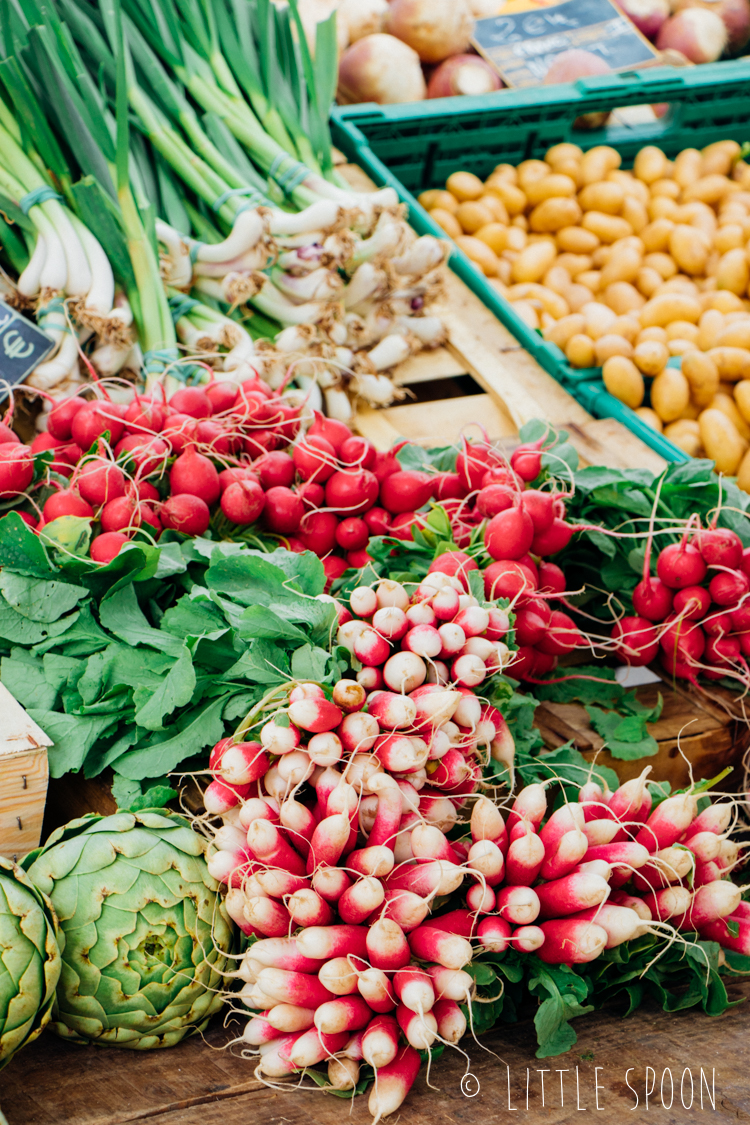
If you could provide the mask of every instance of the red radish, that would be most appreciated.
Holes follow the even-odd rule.
[[[375,531],[366,517],[378,494],[377,480],[373,473],[366,469],[334,473],[326,483],[325,500],[329,507],[349,516],[355,516],[365,513],[365,519],[373,534],[384,534],[384,531]]]
[[[603,927],[587,920],[562,918],[541,923],[540,928],[544,934],[544,943],[536,953],[543,962],[550,964],[578,964],[593,961],[606,947],[609,936]]]
[[[534,525],[535,536],[545,533],[550,529],[556,517],[556,499],[553,493],[527,489],[522,495],[521,504],[531,517]]]
[[[714,528],[700,531],[696,538],[696,544],[707,566],[717,566],[732,569],[740,569],[743,557],[743,547],[742,542],[736,533],[727,529]]]
[[[476,935],[481,945],[487,950],[494,952],[504,952],[510,944],[512,930],[510,924],[502,918],[496,917],[488,917],[481,920],[478,926]]]
[[[351,995],[333,999],[319,1005],[315,1013],[314,1020],[316,1028],[323,1034],[331,1035],[358,1030],[367,1026],[372,1017],[372,1011],[364,999],[358,995]]]
[[[90,548],[90,556],[96,563],[106,564],[112,561],[129,540],[129,536],[116,532],[102,533],[94,539]]]
[[[11,428],[0,421],[0,444],[5,444],[9,443],[20,444],[20,439]]]
[[[536,555],[548,555],[557,553],[566,547],[576,529],[561,519],[556,517],[552,522],[549,528],[542,532],[535,534],[531,549]]]
[[[214,414],[218,414],[231,410],[235,405],[239,396],[239,388],[235,383],[228,381],[213,381],[205,386],[204,390]]]
[[[321,437],[330,443],[337,454],[341,451],[344,443],[351,439],[353,435],[349,427],[344,423],[333,418],[325,417],[318,411],[314,411],[314,420],[308,431],[308,436],[315,437]]]
[[[387,1065],[395,1058],[398,1052],[399,1038],[399,1026],[397,1021],[393,1016],[382,1014],[372,1019],[363,1033],[362,1044],[363,1059],[378,1070]]]
[[[745,956],[750,956],[750,921],[743,917],[721,918],[701,925],[700,935],[705,940],[718,942],[723,948],[731,950]],[[732,929],[738,929],[738,933],[733,933],[729,925],[730,921],[737,923]]]
[[[677,49],[693,63],[699,64],[715,61],[719,59],[728,43],[727,29],[720,16],[713,11],[701,8],[686,8],[669,18],[660,29],[656,42],[658,50]]]
[[[306,1031],[298,1037],[288,1050],[288,1058],[295,1067],[302,1068],[314,1066],[332,1057],[335,1053],[343,1048],[350,1037],[346,1031],[335,1033],[324,1033],[316,1027]],[[324,1009],[328,1006],[323,1004]]]
[[[108,431],[110,435],[110,445],[114,446],[121,438],[125,428],[123,419],[116,404],[107,401],[93,400],[86,403],[74,415],[71,422],[71,436],[78,446],[85,451],[89,450],[99,437]]]
[[[702,624],[705,631],[710,634],[727,633],[731,631],[742,632],[750,630],[750,604],[745,603],[732,610],[729,615],[719,614],[711,619],[705,620]],[[716,625],[717,619],[720,623],[720,627]]]
[[[436,473],[433,479],[434,483],[434,488],[433,495],[435,499],[440,501],[448,499],[463,499],[467,494],[468,490],[464,487],[463,483],[457,473],[446,472]]]
[[[551,612],[546,602],[535,600],[529,602],[523,607],[517,610],[515,623],[516,639],[520,645],[535,645],[543,638],[551,623]]]
[[[338,455],[340,462],[346,465],[355,465],[359,468],[372,469],[376,460],[377,452],[374,446],[367,439],[357,436],[351,436],[343,442],[338,451]]]
[[[541,877],[548,880],[554,880],[569,874],[585,856],[589,846],[589,842],[586,835],[578,829],[574,829],[565,833],[557,843],[549,847],[545,846],[546,851],[545,859],[540,872]]]
[[[218,816],[237,806],[240,800],[248,795],[250,789],[239,786],[231,786],[221,781],[215,780],[210,783],[204,793],[204,804],[207,811],[213,816]]]
[[[511,455],[510,462],[512,468],[524,482],[530,483],[540,475],[542,467],[542,440],[532,444],[523,444],[518,446]]]
[[[515,924],[529,924],[535,921],[539,915],[540,907],[539,898],[535,890],[528,886],[515,885],[503,887],[496,892],[496,911],[500,917]]]
[[[221,780],[231,785],[245,785],[257,780],[265,774],[270,767],[270,759],[260,742],[243,742],[235,743],[231,738],[223,740],[214,747],[209,760],[210,769],[219,775]]]
[[[170,414],[167,419],[160,433],[161,438],[168,443],[173,453],[180,453],[187,447],[190,441],[194,440],[196,428],[196,420],[187,414]]]
[[[295,971],[301,973],[313,973],[317,974],[324,959],[312,958],[301,953],[296,938],[277,938],[279,939],[261,940],[253,945],[253,959],[266,966]]]
[[[575,829],[581,829],[585,821],[584,811],[580,804],[563,804],[549,816],[540,833],[540,837],[546,849],[554,848],[566,833]],[[511,838],[514,834],[512,829]]]
[[[238,467],[233,467],[219,472],[219,482],[222,493],[229,485],[239,481],[248,479],[257,480],[256,476],[250,468]]]
[[[289,1058],[289,1052],[297,1039],[305,1033],[300,1032],[278,1038],[271,1042],[263,1044],[259,1047],[260,1059],[258,1066],[261,1072],[270,1078],[280,1078],[294,1072],[295,1067]]]
[[[305,863],[291,845],[287,843],[275,826],[268,821],[258,819],[252,822],[248,828],[247,839],[248,848],[257,859],[269,865],[274,865],[282,866],[291,873],[300,876],[306,874]]]
[[[345,892],[338,904],[338,913],[343,921],[350,924],[362,924],[370,914],[380,906],[384,899],[385,892],[381,882],[376,878],[369,876],[360,879]]]
[[[556,564],[541,560],[538,565],[539,581],[539,589],[559,594],[564,592],[566,588],[566,583],[564,573]]]
[[[333,446],[321,436],[308,436],[305,441],[301,442],[295,446],[292,454],[294,465],[297,471],[304,480],[308,480],[321,484],[325,482],[335,471],[336,454]]]
[[[370,532],[363,519],[356,517],[349,517],[337,523],[335,534],[336,543],[344,550],[349,552],[361,550],[367,546]]]
[[[313,512],[305,514],[300,525],[299,536],[307,549],[322,557],[330,553],[336,545],[336,531],[339,522],[336,516],[328,512]]]
[[[428,924],[418,927],[409,934],[408,941],[413,954],[420,959],[437,963],[448,969],[461,969],[472,960],[472,946],[466,938],[449,933]]]
[[[270,1042],[279,1038],[279,1031],[266,1019],[261,1016],[256,1015],[251,1018],[246,1025],[242,1035],[244,1042],[252,1046],[259,1046],[262,1044]]]
[[[388,918],[382,918],[367,929],[366,943],[367,957],[373,967],[384,970],[389,972],[401,968],[410,961],[410,948],[402,929],[396,922]]]
[[[213,420],[197,421],[195,429],[196,440],[201,446],[206,447],[205,451],[213,456],[230,454],[242,449],[243,444],[242,437],[237,434],[228,433],[223,425]]]
[[[486,914],[494,912],[496,903],[496,897],[492,888],[477,882],[467,890],[466,895],[467,907],[474,912],[481,914]]]
[[[705,588],[698,586],[690,586],[682,589],[675,595],[673,605],[674,613],[690,620],[701,620],[708,612],[711,602],[711,596]]]
[[[219,498],[221,491],[217,469],[209,459],[196,451],[193,446],[188,446],[184,453],[180,454],[172,466],[170,473],[170,487],[172,495],[187,494],[197,496],[210,505]]]
[[[681,662],[694,663],[701,659],[705,646],[705,638],[700,626],[693,622],[688,622],[677,619],[668,618],[669,625],[662,633],[660,639],[660,645],[670,663]]]
[[[377,1070],[377,1081],[374,1085],[368,1101],[368,1109],[376,1122],[385,1116],[391,1115],[399,1109],[413,1085],[421,1065],[421,1057],[418,1050],[408,1045],[401,1048],[395,1059]]]
[[[371,535],[385,535],[389,533],[391,521],[390,514],[383,508],[376,506],[365,511],[362,518],[367,525]]]
[[[247,525],[255,522],[259,517],[265,505],[265,495],[260,485],[252,477],[230,484],[221,495],[221,509],[228,520],[239,525]]]
[[[686,887],[678,886],[673,886],[651,893],[647,893],[642,897],[651,912],[652,917],[661,921],[666,921],[671,918],[681,918],[689,909],[692,897],[691,893]]]
[[[624,617],[615,623],[611,633],[612,638],[617,642],[617,651],[620,657],[628,664],[634,666],[643,666],[650,663],[657,657],[659,650],[659,641],[657,631],[650,621],[642,617]]]
[[[530,550],[534,536],[534,524],[529,514],[520,507],[498,513],[488,524],[485,530],[484,540],[487,551],[495,560],[518,559]]]
[[[636,836],[636,842],[641,844],[651,851],[668,847],[677,842],[688,827],[695,816],[696,798],[689,794],[680,794],[666,799],[653,811],[643,827]]]
[[[426,1012],[421,1014],[415,1013],[401,1003],[396,1010],[396,1017],[403,1033],[409,1044],[419,1050],[428,1050],[434,1041],[437,1034],[437,1021],[432,1012]]]
[[[538,644],[540,651],[552,656],[564,655],[574,650],[582,641],[582,636],[576,625],[568,615],[555,609],[551,614],[550,627],[545,636]]]
[[[244,910],[245,920],[258,932],[267,937],[282,937],[289,931],[291,921],[289,912],[283,904],[268,897],[250,896],[246,898]]]
[[[132,531],[140,527],[142,522],[141,507],[134,496],[117,497],[107,502],[102,509],[99,516],[101,527],[104,532]]]
[[[544,944],[545,936],[544,930],[535,925],[528,925],[519,927],[513,931],[511,938],[511,945],[517,950],[530,953],[535,952]]]
[[[726,607],[735,606],[750,591],[750,579],[741,571],[736,571],[732,573],[721,572],[715,575],[709,583],[709,593],[712,600],[718,605]]]
[[[398,998],[404,1006],[412,1012],[421,1013],[432,1009],[436,998],[432,980],[426,971],[415,966],[411,966],[395,973],[393,978],[394,990]]]
[[[334,999],[333,995],[321,984],[317,977],[303,972],[266,966],[258,974],[257,983],[264,993],[282,1003],[308,1008],[318,1009],[322,1005]]]
[[[90,504],[86,501],[74,490],[62,490],[51,495],[46,501],[43,508],[43,519],[48,523],[61,516],[69,515],[87,518],[93,518],[94,512]],[[103,530],[116,530],[118,529],[106,528]]]
[[[477,55],[467,54],[458,54],[446,59],[433,72],[427,86],[427,99],[464,95],[475,95],[491,93],[503,87],[504,84],[495,70],[482,58]]]
[[[166,466],[166,461],[170,452],[168,445],[158,437],[152,437],[142,434],[126,434],[117,444],[114,449],[115,456],[120,460],[132,461],[139,471],[139,475],[144,476],[150,475]]]
[[[699,930],[708,923],[724,917],[733,915],[740,903],[742,892],[740,888],[726,880],[719,880],[704,885],[698,888],[694,895],[689,914],[691,927]]]
[[[540,918],[558,918],[598,904],[605,901],[609,893],[609,887],[607,881],[599,875],[584,872],[571,874],[535,887],[540,903]]]
[[[371,715],[356,712],[345,716],[341,724],[336,729],[345,750],[349,753],[363,753],[372,749],[379,734],[378,722]]]
[[[288,487],[292,484],[295,474],[295,465],[293,459],[289,454],[282,451],[272,451],[257,460],[253,466],[253,471],[258,474],[262,487],[267,490],[273,487],[283,486]]]
[[[515,798],[507,823],[507,830],[511,830],[524,820],[537,829],[542,822],[547,812],[547,799],[544,785],[540,783],[533,783],[524,787]]]
[[[160,508],[160,518],[163,526],[192,537],[202,536],[209,527],[211,515],[208,506],[204,500],[199,497],[186,493],[170,497]]]
[[[483,517],[491,519],[501,512],[515,507],[517,494],[508,486],[497,483],[492,483],[481,489],[476,498],[476,507]]]
[[[48,431],[36,435],[32,441],[30,448],[34,455],[51,449],[55,455],[51,465],[55,471],[67,477],[71,475],[72,467],[76,465],[82,456],[82,452],[76,444],[55,438]],[[14,440],[10,438],[5,438],[3,444]]]
[[[657,573],[662,582],[667,586],[673,589],[680,589],[685,587],[699,585],[703,580],[706,574],[706,565],[699,551],[694,545],[687,543],[671,544],[662,549],[657,560]]]
[[[101,459],[95,459],[85,463],[78,477],[78,491],[83,498],[96,507],[114,498],[125,494],[125,478],[121,470],[112,462]]]
[[[341,868],[324,867],[315,872],[312,879],[312,885],[316,892],[329,903],[335,904],[344,892],[351,884],[352,880]]]
[[[48,416],[47,423],[48,432],[56,439],[64,441],[69,441],[71,437],[71,429],[73,418],[87,403],[82,397],[72,396],[58,401],[53,407]]]
[[[333,704],[324,698],[316,699],[306,698],[293,701],[288,710],[289,718],[298,728],[315,733],[333,730],[339,725],[343,718],[342,712]]]
[[[636,614],[653,622],[658,623],[664,620],[671,611],[674,596],[670,587],[659,578],[650,577],[638,583],[633,592],[633,603]]]
[[[485,569],[484,576],[485,595],[489,601],[501,598],[515,599],[519,596],[529,595],[536,591],[537,584],[533,574],[527,567],[518,561],[508,560],[498,560]]]
[[[166,420],[167,414],[166,408],[151,397],[137,395],[125,411],[124,418],[127,429],[131,431],[157,433],[162,430]]]
[[[271,531],[281,535],[287,535],[297,531],[305,512],[302,499],[290,489],[282,486],[278,486],[268,490],[265,495],[264,519]]]
[[[426,473],[416,470],[403,470],[389,475],[380,485],[380,499],[384,508],[392,514],[415,511],[423,506],[432,497],[433,485],[433,478]]]
[[[196,386],[192,387],[185,386],[171,395],[169,402],[170,412],[187,415],[195,419],[207,418],[214,412],[211,400],[204,389]]]
[[[45,525],[25,511],[15,511],[18,516],[25,524],[33,529],[40,529]]]
[[[29,446],[20,444],[16,441],[0,442],[0,498],[7,498],[23,493],[31,483],[34,475],[34,467],[32,451]]]
[[[721,669],[736,667],[741,657],[740,641],[737,637],[727,636],[725,637],[710,637],[707,641],[703,659],[707,664],[716,666]],[[710,677],[713,673],[719,679],[723,672],[719,674],[706,670],[705,674]]]
[[[469,555],[462,551],[447,551],[442,554],[429,565],[428,574],[438,573],[457,577],[462,583],[464,588],[468,590],[468,572],[479,569],[476,560]]]
[[[719,835],[727,831],[732,821],[733,815],[733,805],[727,801],[710,805],[705,809],[693,820],[685,834],[685,839],[689,839],[700,832],[710,831]]]
[[[642,867],[647,863],[650,857],[648,849],[641,843],[633,841],[624,841],[591,846],[588,850],[585,857],[585,861],[603,860],[615,869],[619,868],[628,871]],[[583,905],[579,908],[584,909]]]
[[[463,447],[456,460],[456,473],[467,492],[478,490],[483,486],[483,478],[488,469],[492,465],[495,455],[490,446],[481,444],[472,444],[463,439]]]

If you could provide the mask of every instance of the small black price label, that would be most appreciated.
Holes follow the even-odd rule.
[[[659,61],[659,53],[626,16],[609,0],[568,0],[552,6],[477,20],[472,42],[477,51],[496,68],[507,85],[515,88],[541,85],[556,56],[575,47],[600,55],[613,71],[653,65]]]
[[[52,340],[43,331],[0,298],[0,379],[12,385],[22,382],[49,354],[54,346]]]

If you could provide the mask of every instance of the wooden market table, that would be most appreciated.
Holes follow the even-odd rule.
[[[574,1021],[579,1043],[565,1055],[552,1059],[536,1060],[534,1030],[530,1021],[505,1026],[480,1039],[499,1059],[470,1040],[464,1042],[471,1061],[471,1076],[461,1090],[465,1059],[449,1049],[432,1070],[433,1089],[427,1088],[424,1068],[400,1114],[400,1125],[492,1125],[500,1122],[621,1124],[625,1123],[750,1122],[750,981],[730,984],[732,999],[746,998],[744,1003],[713,1020],[694,1010],[668,1015],[649,1003],[624,1022],[616,1011],[599,1012]],[[232,1036],[217,1019],[204,1041],[196,1037],[171,1050],[143,1053],[97,1047],[77,1048],[47,1034],[19,1054],[0,1077],[0,1103],[10,1125],[119,1125],[126,1122],[146,1122],[150,1125],[347,1125],[363,1125],[370,1121],[366,1097],[351,1103],[313,1091],[267,1089],[253,1078],[253,1061],[240,1058],[237,1048],[220,1050]],[[684,1103],[690,1106],[690,1074],[695,1085],[692,1109],[683,1108],[679,1092],[682,1078]],[[646,1110],[643,1097],[647,1078],[652,1091]],[[676,1089],[670,1110],[670,1075]],[[526,1109],[527,1067],[529,1071],[529,1101]],[[713,1086],[715,1109],[707,1092]],[[583,1110],[597,1116],[580,1119]],[[659,1095],[664,1078],[664,1105]],[[704,1075],[701,1110],[701,1067]],[[544,1108],[540,1082],[544,1078]]]

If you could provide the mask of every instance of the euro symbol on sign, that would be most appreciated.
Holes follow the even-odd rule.
[[[28,358],[34,352],[34,343],[25,341],[18,331],[12,329],[3,338],[3,348],[6,355],[12,359],[21,359]]]
[[[478,1095],[480,1091],[480,1084],[478,1078],[469,1071],[462,1076],[460,1084],[461,1091],[465,1097],[472,1098]]]

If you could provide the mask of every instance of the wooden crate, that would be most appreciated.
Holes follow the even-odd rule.
[[[0,683],[0,854],[15,860],[38,845],[41,837],[48,783],[47,747],[53,744],[4,686]]]
[[[556,748],[571,740],[587,759],[615,770],[622,781],[638,776],[647,765],[652,766],[652,779],[669,781],[673,789],[683,788],[695,780],[714,777],[729,765],[733,770],[719,786],[726,791],[737,791],[742,785],[741,764],[750,742],[750,727],[744,719],[731,692],[721,688],[712,688],[710,695],[691,686],[674,685],[665,675],[661,682],[642,685],[636,689],[636,698],[647,707],[654,707],[660,693],[665,704],[658,722],[647,726],[659,747],[657,755],[632,761],[616,759],[604,748],[605,742],[591,726],[587,712],[581,704],[540,703],[535,714],[535,722],[548,748]]]

